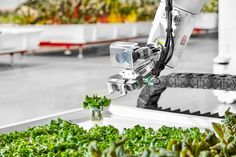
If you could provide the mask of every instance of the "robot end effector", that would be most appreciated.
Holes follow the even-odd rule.
[[[110,49],[111,57],[111,61],[114,67],[124,68],[123,69],[119,74],[114,75],[109,78],[109,82],[107,84],[109,92],[109,94],[112,94],[116,92],[120,92],[122,94],[120,95],[125,95],[128,91],[132,91],[138,89],[139,89],[145,84],[144,80],[150,77],[151,77],[153,73],[153,69],[155,68],[156,64],[160,57],[161,47],[150,44],[146,46],[140,47],[137,43],[129,42],[119,42],[111,44]]]
[[[153,85],[159,82],[157,78],[160,74],[160,73],[166,66],[170,67],[174,67],[180,58],[183,51],[188,41],[197,20],[197,15],[205,3],[206,0],[192,0],[194,1],[186,0],[163,0],[160,4],[157,11],[149,37],[147,46],[140,46],[136,43],[130,42],[119,42],[111,44],[110,49],[111,60],[114,67],[124,68],[119,74],[111,76],[107,84],[110,95],[116,92],[120,92],[121,96],[126,95],[127,91],[131,91],[142,88],[146,84]]]

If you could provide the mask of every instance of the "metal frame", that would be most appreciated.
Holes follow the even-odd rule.
[[[25,50],[22,50],[20,51],[10,52],[6,52],[0,53],[0,55],[10,55],[11,59],[10,57],[10,64],[13,65],[14,65],[14,54],[21,54],[22,56],[29,51]]]

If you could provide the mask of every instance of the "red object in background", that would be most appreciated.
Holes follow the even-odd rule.
[[[205,34],[207,31],[203,29],[199,28],[195,28],[192,33],[192,35],[198,35]]]
[[[79,16],[79,11],[80,7],[82,4],[82,2],[79,2],[75,7],[73,13],[73,18],[78,18]]]
[[[84,19],[85,22],[89,22],[92,18],[92,16],[85,16]]]
[[[106,15],[104,15],[98,18],[97,22],[102,23],[109,23],[108,18],[108,16]]]
[[[80,47],[92,45],[105,44],[107,44],[119,41],[127,41],[137,39],[143,38],[147,38],[147,36],[139,36],[137,37],[126,38],[114,39],[110,40],[96,41],[92,42],[78,43],[64,43],[48,42],[40,42],[40,46],[43,47],[64,47],[68,49],[72,47]]]
[[[52,24],[60,24],[61,22],[56,18],[58,17],[53,17],[52,20]]]

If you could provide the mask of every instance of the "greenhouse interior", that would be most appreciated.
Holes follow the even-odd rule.
[[[0,0],[0,157],[236,157],[236,37],[235,0]]]

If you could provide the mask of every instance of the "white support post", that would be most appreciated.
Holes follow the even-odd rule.
[[[235,56],[236,58],[236,44],[235,40],[236,36],[236,26],[235,11],[236,1],[234,0],[219,0],[219,51],[218,55],[214,60],[215,63],[217,63],[225,64],[229,63],[230,59]]]
[[[79,48],[79,52],[78,57],[79,59],[83,59],[84,58],[83,53],[83,47],[81,45]]]
[[[236,25],[235,12],[236,0],[219,0],[219,51],[218,55],[214,60],[215,63],[225,64],[227,65],[223,65],[215,64],[214,67],[214,73],[221,74],[227,74],[236,75],[235,60],[236,62],[236,39],[235,41],[236,35]],[[214,93],[217,97],[219,101],[226,104],[230,104],[235,102],[236,100],[236,92],[234,91],[214,91]]]

